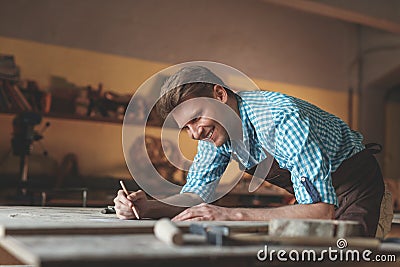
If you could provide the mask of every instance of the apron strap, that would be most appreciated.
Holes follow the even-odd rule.
[[[367,149],[373,154],[377,154],[381,152],[382,150],[383,149],[381,144],[375,143],[369,143],[365,145],[366,149]]]

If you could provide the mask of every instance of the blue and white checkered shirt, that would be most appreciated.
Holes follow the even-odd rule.
[[[199,141],[198,150],[188,174],[186,183],[181,192],[190,192],[198,194],[205,201],[212,199],[216,187],[231,158],[231,153],[235,154],[240,163],[247,168],[251,168],[266,158],[264,149],[274,156],[280,167],[290,171],[296,200],[300,204],[309,204],[315,202],[301,179],[303,177],[307,178],[319,194],[319,198],[321,202],[338,205],[335,190],[332,184],[331,174],[337,169],[344,160],[364,149],[362,142],[363,136],[359,133],[351,130],[346,123],[334,115],[330,114],[311,104],[299,99],[281,93],[265,91],[245,91],[237,93],[238,104],[243,130],[243,144],[247,144],[247,157],[240,157],[242,151],[235,151],[236,146],[232,146],[230,140],[218,148],[208,141]]]

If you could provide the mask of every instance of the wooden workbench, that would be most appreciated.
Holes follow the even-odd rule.
[[[213,245],[206,244],[203,237],[186,234],[184,236],[185,244],[181,246],[169,246],[156,239],[152,233],[155,222],[151,220],[133,221],[117,220],[113,214],[101,214],[101,208],[65,208],[43,207],[0,207],[0,223],[3,235],[0,239],[0,265],[9,262],[14,258],[14,264],[27,264],[33,266],[54,267],[73,266],[164,266],[183,266],[187,267],[202,266],[255,266],[266,265],[273,266],[292,265],[297,264],[292,262],[269,261],[261,262],[257,260],[257,252],[265,247],[261,245],[229,246],[217,247]],[[238,227],[251,225],[263,229],[268,225],[264,222],[207,222],[207,224],[220,224]],[[294,249],[301,251],[309,248],[305,247],[284,246],[270,245],[269,249],[290,251]],[[332,265],[339,266],[354,265],[354,262],[326,262],[326,266]],[[185,221],[178,224],[184,231],[191,224]],[[321,262],[307,262],[307,266],[320,266]],[[399,262],[385,263],[385,267],[398,266]],[[322,248],[313,248],[320,251]]]
[[[47,234],[51,235],[68,234],[136,234],[153,233],[153,228],[156,220],[121,220],[117,218],[115,214],[101,214],[102,208],[84,208],[48,207],[14,206],[0,206],[0,236],[13,235],[40,235]],[[239,227],[249,225],[255,227],[260,231],[267,232],[268,222],[217,221],[212,222],[205,222],[202,224],[221,225],[226,225],[232,227]],[[183,231],[187,230],[191,222],[179,222],[178,225]]]

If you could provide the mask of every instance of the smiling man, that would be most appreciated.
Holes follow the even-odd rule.
[[[186,209],[154,200],[148,200],[141,190],[127,196],[120,190],[114,200],[118,218],[133,219],[132,205],[138,209],[142,217],[158,218],[166,216],[178,220],[267,220],[275,218],[308,218],[354,220],[361,223],[367,236],[375,236],[380,214],[380,208],[384,191],[384,184],[379,166],[371,151],[362,144],[362,135],[352,130],[340,119],[302,100],[276,92],[254,91],[234,92],[217,76],[207,68],[200,66],[192,66],[183,68],[168,79],[163,86],[157,108],[161,116],[165,118],[170,113],[181,129],[187,132],[191,138],[199,140],[197,153],[187,176],[187,181],[180,194],[170,197],[168,203],[190,203],[195,206]],[[297,204],[274,208],[228,208],[207,204],[213,200],[216,186],[232,157],[237,161],[243,170],[285,189],[295,196]]]

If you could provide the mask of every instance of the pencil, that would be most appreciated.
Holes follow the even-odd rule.
[[[129,193],[126,188],[122,180],[120,180],[120,184],[123,190],[127,197],[129,194]],[[140,220],[139,215],[134,205],[133,207],[132,205],[132,209],[135,215],[135,216],[139,221],[139,218]]]

